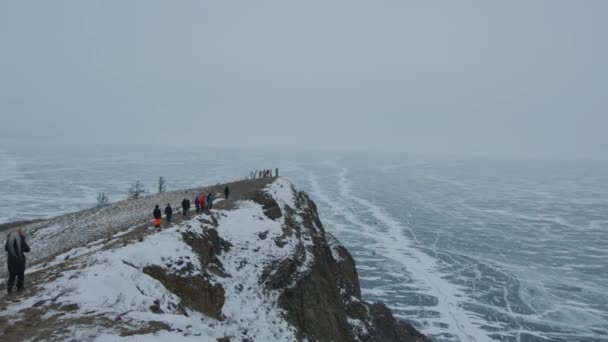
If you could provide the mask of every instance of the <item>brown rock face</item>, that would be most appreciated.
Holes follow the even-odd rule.
[[[427,341],[426,337],[416,330],[410,325],[402,321],[396,320],[393,316],[391,310],[381,303],[375,303],[370,307],[374,328],[374,341]]]
[[[223,319],[221,312],[225,299],[224,295],[225,291],[220,285],[212,284],[203,276],[182,276],[174,274],[169,274],[164,268],[157,266],[147,266],[142,270],[147,274],[161,282],[169,291],[180,297],[182,305],[203,313],[211,317],[219,320]]]
[[[220,238],[216,229],[205,228],[202,234],[196,234],[191,232],[183,233],[183,239],[199,256],[201,263],[211,272],[221,277],[226,277],[225,272],[223,267],[217,256],[222,254],[223,251],[229,251],[231,244]]]
[[[280,208],[278,204],[273,197],[269,194],[265,192],[261,191],[255,191],[251,196],[251,200],[261,205],[265,215],[269,218],[273,220],[278,219],[282,217],[282,213]]]
[[[299,239],[299,246],[293,257],[270,266],[264,273],[260,281],[269,289],[282,289],[278,304],[288,313],[286,319],[300,331],[299,340],[307,339],[313,341],[384,341],[427,341],[426,337],[419,333],[410,324],[395,319],[389,309],[382,304],[370,305],[362,300],[358,277],[354,261],[350,253],[325,231],[318,216],[315,204],[302,191],[296,195],[296,208],[284,208],[285,224],[283,228],[286,235]],[[299,266],[307,263],[311,266],[303,273],[298,272]],[[349,320],[359,320],[358,326],[350,325]],[[294,215],[299,215],[300,220],[293,219]]]

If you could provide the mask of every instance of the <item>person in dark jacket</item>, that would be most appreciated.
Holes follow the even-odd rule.
[[[169,225],[171,222],[171,220],[173,211],[171,206],[170,203],[168,203],[164,210],[167,222]]]
[[[228,186],[226,186],[224,190],[225,199],[227,200],[228,199],[230,194],[230,190]]]
[[[279,168],[275,168],[275,177],[279,177]]]
[[[181,204],[182,204],[182,215],[184,216],[188,216],[189,212],[190,205],[190,201],[188,199],[184,198]]]
[[[207,196],[207,205],[209,210],[211,210],[213,206],[213,193],[211,192],[209,192]]]
[[[201,208],[199,196],[196,196],[194,200],[194,204],[196,208],[196,212],[197,214],[201,212],[200,211]]]
[[[161,223],[162,214],[160,209],[159,206],[160,205],[156,205],[154,210],[153,211],[154,223],[155,227],[160,227]]]
[[[9,277],[7,285],[7,289],[8,293],[11,293],[15,282],[15,278],[17,278],[17,290],[22,291],[24,287],[24,277],[26,262],[25,253],[30,252],[30,248],[27,244],[23,228],[20,229],[9,234],[5,245],[5,250],[7,253],[7,261]]]

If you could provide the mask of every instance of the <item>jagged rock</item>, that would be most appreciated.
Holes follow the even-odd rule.
[[[261,240],[265,240],[267,238],[268,234],[269,231],[263,231],[265,232],[260,232],[258,235],[258,236]]]
[[[257,203],[261,205],[265,215],[269,218],[273,220],[281,218],[282,214],[281,210],[278,204],[274,198],[269,194],[265,192],[261,191],[256,191],[252,194],[250,199]]]
[[[201,263],[207,267],[209,271],[217,275],[224,277],[226,276],[225,271],[218,257],[223,251],[226,252],[230,250],[231,244],[228,242],[220,238],[217,229],[204,229],[203,234],[196,234],[192,232],[186,232],[182,233],[183,238],[186,243],[199,255]]]
[[[419,333],[409,325],[395,319],[389,309],[380,304],[370,305],[362,301],[360,288],[354,260],[348,251],[341,244],[334,248],[338,261],[333,255],[327,239],[327,235],[319,219],[315,204],[306,194],[299,192],[296,197],[296,208],[286,208],[285,223],[287,229],[296,232],[296,236],[301,239],[299,247],[301,252],[265,270],[262,281],[269,289],[283,289],[279,299],[280,306],[288,313],[286,319],[300,331],[300,339],[308,339],[314,341],[353,341],[357,338],[362,341],[426,341],[425,337]],[[314,263],[304,275],[297,272],[298,266],[304,263],[307,254],[314,255]],[[361,320],[366,329],[358,331],[349,324],[348,318]],[[306,244],[302,239],[303,235],[312,238],[312,244]],[[301,225],[291,216],[299,214]],[[302,252],[305,248],[308,253]]]
[[[276,237],[274,238],[273,239],[274,243],[279,247],[282,248],[288,244],[283,237]]]
[[[160,314],[164,313],[160,306],[160,302],[157,300],[155,300],[153,304],[153,305],[150,306],[150,309],[153,313]]]
[[[426,337],[413,328],[412,326],[402,321],[396,320],[393,316],[391,310],[381,303],[374,303],[370,308],[374,330],[373,340],[376,341],[397,342],[404,341],[429,341]]]
[[[208,279],[202,276],[185,277],[173,274],[169,274],[166,270],[158,266],[147,266],[142,270],[147,274],[161,282],[165,287],[181,299],[183,305],[197,311],[219,320],[223,319],[221,310],[225,300],[224,295],[224,289],[219,284],[211,284]]]

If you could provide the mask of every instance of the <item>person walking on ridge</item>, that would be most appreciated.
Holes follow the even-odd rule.
[[[158,204],[157,206],[156,204],[154,211],[153,209],[154,225],[156,228],[160,227],[161,223],[162,214],[160,209]]]
[[[168,203],[164,211],[165,213],[166,219],[168,224],[172,223],[171,222],[172,215],[173,211],[171,207],[170,203]]]
[[[206,202],[209,210],[213,209],[212,208],[213,197],[212,192],[209,192],[206,199]]]
[[[22,291],[24,287],[24,276],[26,264],[26,258],[24,253],[30,252],[30,247],[27,245],[25,235],[22,227],[7,236],[7,240],[5,246],[5,250],[7,254],[7,262],[9,278],[7,284],[7,292],[11,294],[15,282],[15,278],[17,278],[17,290]]]
[[[196,212],[197,214],[200,213],[200,207],[201,209],[199,196],[196,196],[194,200],[194,204],[196,208]]]
[[[206,205],[206,197],[204,193],[200,195],[199,204],[200,202],[201,213],[205,213],[207,208]]]
[[[181,204],[182,204],[182,215],[186,217],[189,214],[190,202],[188,199],[184,198]]]
[[[228,186],[226,186],[224,190],[225,199],[228,200],[230,194],[230,190]]]
[[[279,168],[275,168],[275,177],[277,177],[278,179],[279,175]]]

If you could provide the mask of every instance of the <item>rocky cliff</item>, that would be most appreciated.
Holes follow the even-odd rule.
[[[134,225],[117,233],[109,228],[106,237],[52,255],[40,256],[28,271],[26,291],[9,296],[3,295],[0,306],[0,338],[8,341],[33,340],[113,341],[117,339],[145,341],[189,340],[202,341],[426,341],[425,337],[407,323],[396,319],[383,303],[369,304],[362,299],[354,260],[346,248],[322,226],[314,201],[283,178],[272,181],[248,181],[231,186],[236,198],[221,202],[210,213],[182,219],[179,213],[174,223],[159,229],[152,228],[149,223]],[[45,246],[39,240],[37,246]]]

